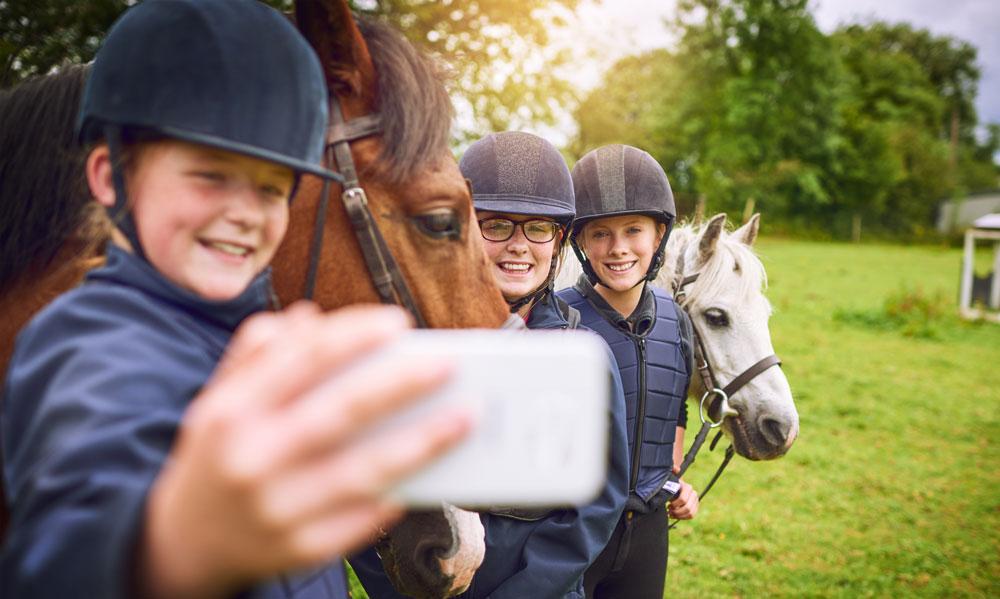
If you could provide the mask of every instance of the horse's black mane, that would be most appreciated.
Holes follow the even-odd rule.
[[[7,289],[21,273],[32,267],[46,265],[68,238],[75,234],[93,213],[85,179],[85,153],[75,140],[74,125],[88,68],[79,64],[61,68],[58,73],[34,78],[14,88],[0,91],[0,291]]]
[[[396,30],[375,20],[358,18],[357,22],[370,52],[378,77],[377,109],[382,115],[384,141],[379,174],[394,183],[405,181],[438,159],[448,146],[454,112],[450,98],[445,88],[441,71],[434,62],[414,47]]]

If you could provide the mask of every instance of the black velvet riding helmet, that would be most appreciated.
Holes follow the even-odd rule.
[[[552,218],[563,227],[563,242],[575,216],[575,199],[571,174],[560,152],[546,140],[533,134],[521,132],[502,132],[490,134],[472,144],[465,152],[460,162],[460,170],[470,183],[474,207],[478,210],[520,215]],[[507,301],[513,313],[550,292],[554,281],[559,252],[557,247],[551,262],[548,277],[541,285],[526,296]]]
[[[587,222],[603,217],[633,214],[646,215],[666,225],[666,231],[642,281],[652,281],[655,277],[663,263],[663,252],[676,215],[676,210],[672,190],[664,170],[650,154],[632,146],[616,144],[600,147],[586,154],[577,162],[572,171],[573,186],[575,193],[577,214],[570,240],[585,273],[593,285],[600,281],[577,241],[577,236]]]
[[[333,180],[341,177],[322,166],[328,111],[328,95],[321,65],[309,44],[281,13],[255,0],[147,0],[128,10],[112,27],[98,53],[85,88],[78,123],[78,137],[83,144],[107,141],[115,167],[116,205],[109,213],[142,256],[142,250],[126,207],[124,181],[119,164],[122,131],[136,130],[243,154],[289,167],[296,173],[308,173]]]

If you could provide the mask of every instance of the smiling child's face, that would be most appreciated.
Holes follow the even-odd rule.
[[[513,301],[532,293],[545,282],[550,272],[553,256],[560,238],[558,234],[554,239],[541,244],[527,240],[522,226],[518,226],[509,240],[498,242],[482,239],[495,281],[506,301]],[[477,211],[477,218],[483,220],[494,218],[506,218],[516,222],[523,222],[529,220],[553,220],[545,217],[529,216],[483,211]]]
[[[206,299],[223,301],[237,297],[270,262],[286,231],[288,220],[288,199],[294,183],[294,173],[286,167],[242,155],[175,140],[165,140],[142,145],[126,178],[133,217],[148,261],[174,283]]]
[[[664,224],[658,224],[653,218],[643,215],[620,215],[600,218],[586,223],[579,235],[578,240],[601,283],[611,291],[624,293],[634,288],[645,276],[666,228]]]

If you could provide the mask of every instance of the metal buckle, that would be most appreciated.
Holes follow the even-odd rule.
[[[342,194],[342,199],[345,203],[349,201],[358,201],[360,205],[366,208],[368,207],[367,197],[364,189],[359,186],[355,186],[344,190]]]
[[[715,388],[705,392],[702,397],[699,404],[699,416],[703,424],[709,424],[710,428],[716,428],[722,424],[727,416],[738,413],[729,406],[727,394],[721,389]],[[705,409],[705,403],[708,398],[718,394],[721,401],[721,411],[722,417],[717,421],[712,421],[707,413]]]

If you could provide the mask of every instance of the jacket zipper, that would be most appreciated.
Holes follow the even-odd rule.
[[[640,337],[637,341],[638,359],[638,401],[635,430],[635,443],[633,449],[631,474],[629,487],[634,493],[637,489],[641,450],[644,434],[644,422],[646,407],[646,394],[645,374],[646,368],[645,339]]]

